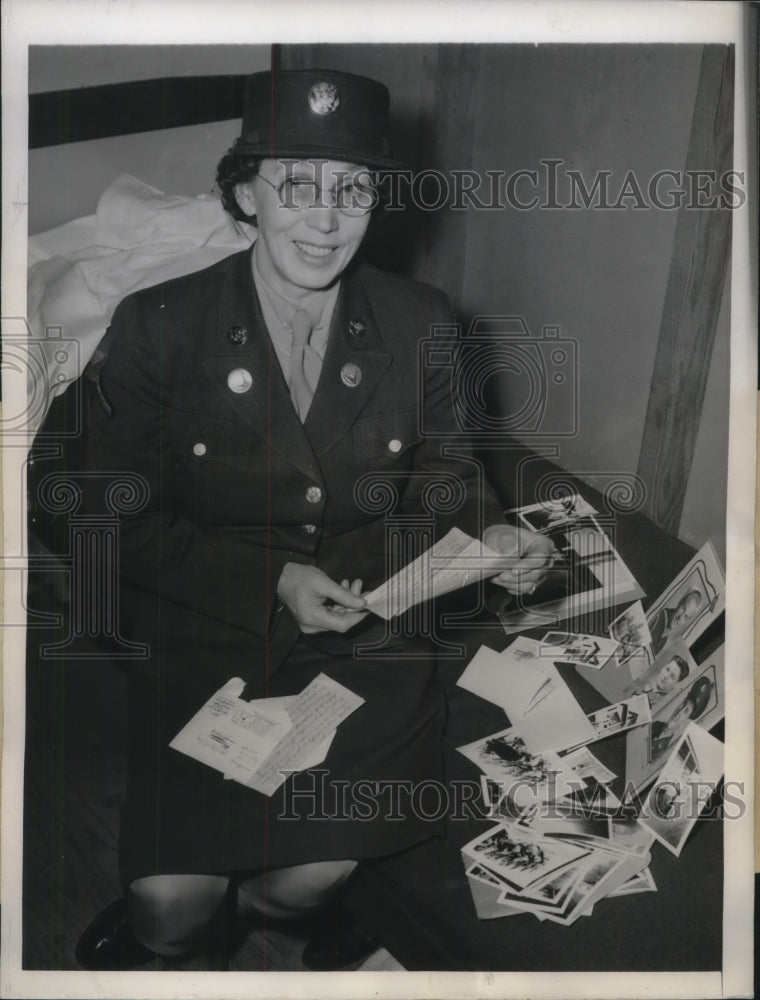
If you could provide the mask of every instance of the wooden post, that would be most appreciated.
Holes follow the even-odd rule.
[[[711,171],[716,180],[699,200],[703,204],[721,200],[720,177],[732,167],[734,54],[731,46],[707,45],[703,54],[686,163],[687,198],[678,210],[671,262],[637,473],[647,487],[646,513],[659,525],[672,534],[678,533],[697,437],[716,330],[730,254],[731,234],[731,208],[722,207],[690,207],[689,178],[697,171]]]

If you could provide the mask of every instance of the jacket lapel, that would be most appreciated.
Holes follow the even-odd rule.
[[[348,433],[391,363],[391,355],[383,349],[380,332],[365,289],[359,277],[353,272],[344,277],[331,325],[327,348],[318,384],[305,424],[305,429],[315,454],[320,457]]]
[[[314,453],[294,408],[265,324],[253,283],[251,271],[251,253],[247,251],[233,257],[218,287],[219,299],[211,355],[201,364],[217,395],[236,416],[269,442],[282,456],[312,479],[318,467]],[[236,394],[230,387],[227,379],[235,369],[242,369],[249,374],[252,381],[250,389]],[[245,330],[245,343],[235,345],[230,338],[230,331],[237,327]]]

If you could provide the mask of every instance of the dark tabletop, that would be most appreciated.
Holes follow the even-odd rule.
[[[446,837],[430,839],[409,851],[364,865],[350,885],[346,904],[408,970],[623,971],[705,971],[721,969],[722,949],[723,842],[721,822],[703,818],[695,825],[679,859],[655,842],[650,867],[658,891],[598,901],[591,917],[582,917],[568,927],[540,921],[528,913],[488,920],[477,918],[459,849],[494,823],[462,803],[462,785],[479,785],[480,770],[455,748],[508,727],[508,720],[500,708],[455,685],[464,665],[482,643],[501,651],[510,641],[494,617],[485,611],[473,616],[468,626],[439,627],[440,638],[465,644],[465,660],[440,657],[438,673],[448,698],[449,713],[444,745],[449,817]],[[645,592],[644,604],[656,598],[694,553],[691,548],[666,534],[638,511],[623,512],[601,494],[581,484],[582,495],[613,520],[616,547]],[[593,743],[592,752],[618,776],[611,790],[623,791],[625,735]],[[607,702],[568,665],[559,669],[587,713]],[[521,503],[533,502],[530,494],[553,467],[539,460],[518,485]],[[721,642],[722,618],[701,638],[694,652],[698,662]],[[507,504],[514,497],[514,462],[504,462],[504,476],[490,472]],[[623,609],[619,607],[597,612],[582,630],[604,635],[609,622]],[[440,613],[456,611],[463,595],[438,602]],[[478,603],[472,594],[467,599],[472,607]]]

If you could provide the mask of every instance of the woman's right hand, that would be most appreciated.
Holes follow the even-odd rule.
[[[285,563],[277,588],[278,597],[289,608],[303,633],[310,634],[326,631],[346,632],[365,617],[368,612],[364,611],[367,602],[360,595],[361,581],[357,580],[350,585],[346,579],[341,586],[316,567],[293,562]]]

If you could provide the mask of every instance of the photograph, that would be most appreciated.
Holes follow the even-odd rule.
[[[474,878],[484,882],[490,885],[496,885],[502,889],[506,881],[489,869],[479,864],[475,864],[467,869],[466,873],[469,878]]]
[[[653,662],[649,669],[634,679],[623,692],[626,697],[645,693],[651,706],[665,698],[673,695],[674,691],[683,691],[688,685],[692,677],[696,675],[698,668],[688,648],[681,639],[673,639]]]
[[[674,707],[671,702],[669,713],[661,718],[652,720],[650,731],[650,759],[654,760],[663,754],[680,735],[691,721],[697,721],[711,709],[717,705],[717,694],[714,667],[710,669],[691,684],[685,695],[679,697]]]
[[[552,873],[543,880],[532,887],[533,894],[546,904],[558,909],[565,904],[573,888],[579,879],[585,867],[583,859],[581,861],[570,865],[556,873]]]
[[[708,541],[644,613],[639,601],[620,615],[620,623],[613,621],[609,627],[609,634],[613,636],[613,630],[627,631],[627,617],[630,612],[641,631],[642,644],[636,646],[631,642],[598,671],[592,672],[583,664],[577,666],[578,673],[609,701],[615,701],[640,689],[638,679],[645,675],[650,679],[656,662],[658,671],[674,659],[667,671],[674,675],[683,673],[690,662],[690,650],[695,649],[698,660],[715,647],[715,637],[725,631],[722,627],[725,607],[725,582],[724,573],[712,544]],[[702,595],[709,595],[703,602]]]
[[[598,900],[613,891],[612,886],[618,881],[627,880],[628,874],[621,876],[620,872],[626,872],[632,868],[639,871],[643,866],[643,861],[613,852],[597,850],[594,854],[594,861],[581,876],[566,902],[563,914],[548,915],[548,919],[568,926],[581,916],[588,915]]]
[[[496,826],[463,848],[466,854],[503,877],[516,892],[529,891],[534,883],[547,875],[553,873],[588,854],[588,850],[557,841],[537,840],[524,836],[517,836],[505,826]]]
[[[552,812],[552,817],[547,817],[538,810],[529,816],[524,816],[515,824],[514,828],[521,831],[530,831],[541,837],[584,837],[586,842],[597,839],[603,842],[609,840],[609,819],[591,816],[584,816],[572,808],[564,809],[561,803]]]
[[[633,657],[638,657],[651,642],[651,636],[641,601],[637,601],[616,618],[609,626],[609,634],[612,639],[616,639],[620,645],[615,655],[619,667]]]
[[[647,868],[633,876],[610,894],[611,897],[635,894],[642,892],[656,892],[657,888],[650,870]]]
[[[641,694],[595,711],[589,717],[596,734],[596,739],[600,739],[650,722],[651,718],[648,701],[646,697]]]
[[[564,764],[570,767],[577,776],[585,781],[591,779],[602,784],[607,784],[615,779],[616,775],[592,754],[586,746],[567,753],[562,758]]]
[[[595,509],[577,494],[546,501],[527,508],[523,508],[519,513],[519,517],[534,531],[543,532],[579,518],[597,513]]]
[[[558,525],[545,528],[540,536],[551,541],[554,551],[553,561],[541,581],[527,593],[500,595],[488,605],[497,615],[507,633],[533,627],[545,627],[567,619],[576,619],[602,609],[642,596],[643,591],[597,519],[592,515],[585,515]],[[515,524],[521,524],[521,511],[506,511],[505,515]]]
[[[652,712],[651,724],[630,731],[627,736],[625,763],[626,786],[633,785],[639,792],[648,785],[665,763],[675,743],[693,721],[708,731],[725,716],[725,648],[722,644],[704,663],[700,664],[679,688],[661,701],[655,702]]]
[[[501,888],[499,899],[503,904],[512,906],[524,913],[532,914],[540,919],[547,913],[562,914],[568,904],[573,888],[578,883],[582,869],[582,862],[577,866],[571,865],[561,870],[559,874],[549,876],[549,880],[531,887],[531,895],[518,894],[508,888]]]
[[[638,823],[638,818],[623,819],[618,816],[611,819],[611,839],[619,846],[642,853],[646,853],[650,850],[653,839],[653,835]]]
[[[138,0],[0,0],[2,15],[2,890],[0,980],[8,996],[226,1000],[449,995],[476,996],[486,974],[496,995],[530,998],[567,978],[569,995],[621,993],[740,995],[751,987],[753,526],[756,381],[757,5],[594,0],[347,3],[261,0]],[[495,811],[554,801],[580,785],[595,806],[574,834],[601,828],[615,803],[653,782],[693,722],[725,739],[725,779],[745,789],[736,821],[701,822],[676,863],[665,843],[652,844],[651,870],[659,891],[603,901],[649,862],[638,849],[605,850],[546,920],[498,920],[500,888],[467,874],[473,863],[504,877],[517,896],[573,862],[590,846],[486,831],[480,775],[502,784]],[[634,678],[629,658],[618,677],[628,693],[605,694],[609,660],[610,625],[640,600],[652,638],[652,661]],[[518,733],[503,703],[456,683],[483,648],[493,652],[480,690],[495,691],[501,657],[518,632],[513,678],[534,672]],[[411,567],[417,589],[394,606],[371,595]],[[424,557],[455,540],[475,552],[444,570]],[[543,658],[547,630],[569,637],[562,652]],[[559,746],[592,749],[569,765]]]
[[[481,865],[474,865],[465,874],[476,915],[479,920],[497,920],[505,917],[518,915],[521,911],[500,901],[501,896],[505,883]]]
[[[660,772],[642,807],[639,823],[676,856],[680,856],[689,835],[711,797],[717,790],[724,768],[724,748],[722,743],[696,724],[690,722],[682,738]]]
[[[541,639],[541,655],[554,659],[561,658],[562,662],[578,663],[597,669],[601,669],[615,652],[619,644],[617,640],[598,636],[582,635],[558,632],[547,632]],[[559,647],[560,652],[554,647]]]
[[[724,573],[712,546],[708,543],[678,576],[669,587],[647,610],[647,621],[651,637],[652,656],[657,656],[666,644],[680,637],[690,646],[725,608],[725,584]]]
[[[501,792],[497,804],[505,796],[522,806],[553,799],[567,793],[577,779],[569,766],[565,764],[556,752],[550,751],[539,754],[533,754],[529,752],[521,735],[512,727],[457,748],[458,752],[476,764],[487,776],[499,782]]]

